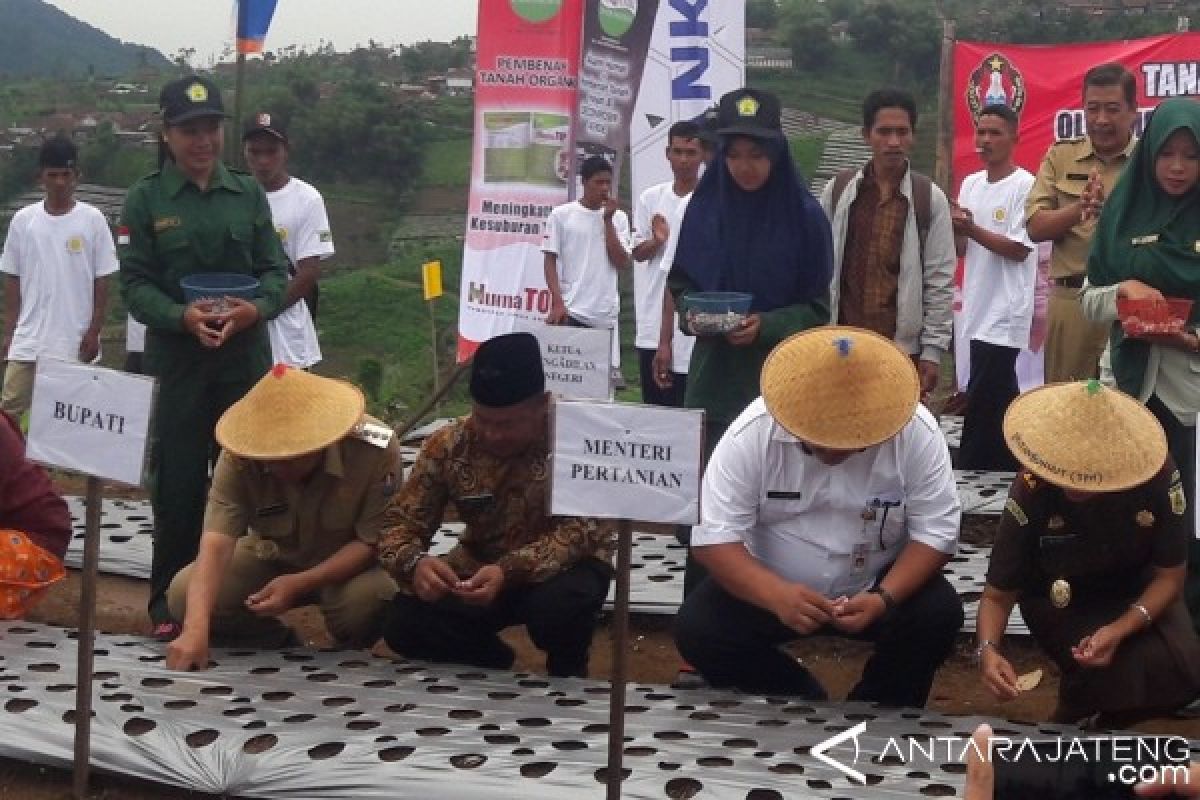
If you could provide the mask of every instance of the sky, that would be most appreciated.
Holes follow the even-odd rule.
[[[290,45],[307,45],[311,50],[324,38],[342,52],[373,39],[380,44],[410,44],[425,40],[448,41],[460,35],[475,35],[477,0],[279,0],[265,44],[266,50],[278,50]],[[218,57],[225,46],[233,43],[233,0],[45,0],[61,10],[121,40],[155,47],[170,59],[184,47],[196,48],[194,64],[201,66]]]

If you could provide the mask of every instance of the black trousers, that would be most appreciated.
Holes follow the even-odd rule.
[[[676,619],[675,642],[682,656],[716,688],[733,687],[749,693],[779,696],[800,696],[817,701],[828,698],[825,691],[809,671],[780,649],[781,645],[803,637],[770,612],[732,596],[710,577],[686,597]],[[961,600],[946,578],[940,574],[929,580],[922,588],[861,634],[851,636],[827,627],[814,635],[833,635],[875,642],[875,651],[866,664],[859,682],[851,691],[847,700],[883,703],[890,706],[924,707],[937,669],[949,654],[964,618]]]
[[[432,604],[402,592],[396,593],[384,627],[383,638],[394,651],[409,657],[439,662],[461,663],[492,669],[508,669],[513,664],[514,652],[496,634],[505,627],[524,623],[534,644],[547,653],[547,672],[556,677],[583,677],[587,675],[588,654],[598,614],[608,591],[611,575],[609,566],[594,559],[588,559],[543,582],[504,590],[489,607],[468,605],[452,595]]]
[[[1018,349],[972,339],[970,343],[970,372],[962,434],[957,464],[960,469],[1014,471],[1018,466],[1004,440],[1002,428],[1005,411],[1020,392],[1014,366],[1019,353]]]
[[[653,405],[672,407],[682,407],[686,388],[687,374],[672,371],[673,386],[668,389],[661,389],[654,381],[653,361],[656,353],[654,349],[637,348],[643,403]]]

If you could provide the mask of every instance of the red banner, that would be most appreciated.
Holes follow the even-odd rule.
[[[470,357],[478,343],[514,329],[520,320],[542,321],[550,307],[550,296],[545,284],[541,246],[545,220],[551,209],[567,200],[567,181],[570,171],[569,131],[577,103],[583,0],[479,0],[478,21],[474,146],[461,283],[458,360]]]
[[[1134,131],[1140,134],[1147,114],[1165,97],[1200,94],[1200,63],[1194,59],[1200,51],[1200,33],[1186,33],[1126,41],[1059,45],[1016,45],[957,41],[954,52],[952,98],[954,133],[952,164],[953,197],[957,197],[957,187],[966,176],[984,167],[974,148],[974,119],[980,109],[994,102],[1003,102],[1020,114],[1019,141],[1014,154],[1017,164],[1036,174],[1045,152],[1056,141],[1081,137],[1086,133],[1082,103],[1083,77],[1091,67],[1112,61],[1124,65],[1137,79],[1139,112]],[[1049,246],[1042,244],[1034,320],[1029,350],[1022,352],[1017,362],[1018,379],[1023,390],[1042,383],[1042,346],[1044,342]],[[969,347],[956,323],[955,363],[959,389],[965,390],[969,371]],[[961,312],[962,261],[956,281],[955,314]]]
[[[1015,154],[1017,163],[1035,174],[1042,157],[1053,142],[1086,134],[1082,104],[1082,79],[1089,68],[1105,62],[1120,62],[1137,77],[1140,114],[1136,129],[1139,133],[1145,116],[1163,98],[1182,95],[1200,95],[1200,33],[1182,33],[1127,41],[1061,45],[1014,45],[959,41],[955,47],[953,97],[954,129],[953,182],[956,187],[965,176],[983,167],[973,148],[974,116],[983,106],[994,101],[1006,103],[1020,114],[1020,141]]]

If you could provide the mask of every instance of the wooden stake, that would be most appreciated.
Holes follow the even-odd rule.
[[[102,497],[100,479],[90,476],[87,480],[84,554],[78,631],[77,636],[76,714],[75,723],[73,797],[82,800],[88,796],[90,761],[90,731],[91,725],[96,602]]]
[[[623,775],[624,709],[626,693],[631,551],[632,543],[632,521],[622,520],[618,524],[616,579],[616,589],[612,625],[612,654],[606,800],[620,800]]]
[[[950,192],[953,139],[953,57],[956,27],[955,21],[951,19],[943,19],[943,31],[939,75],[938,117],[939,121],[934,174],[934,182],[950,197]]]

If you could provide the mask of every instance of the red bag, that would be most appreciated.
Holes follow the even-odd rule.
[[[37,545],[24,532],[8,529],[0,529],[0,619],[20,619],[41,599],[47,589],[66,575],[61,562],[53,555]]]
[[[1134,300],[1118,297],[1117,304],[1118,316],[1125,334],[1131,336],[1156,335],[1168,335],[1184,332],[1194,302],[1190,299],[1166,298],[1166,304],[1158,303],[1150,299]]]

